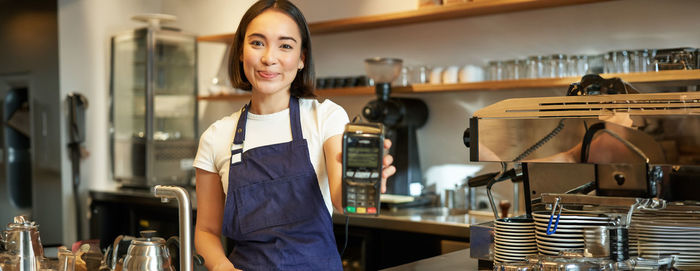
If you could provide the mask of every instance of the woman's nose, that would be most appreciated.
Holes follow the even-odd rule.
[[[274,65],[276,62],[276,58],[272,49],[266,49],[261,58],[261,62],[265,65]]]

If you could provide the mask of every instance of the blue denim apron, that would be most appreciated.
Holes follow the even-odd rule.
[[[322,197],[315,171],[311,163],[306,140],[302,136],[298,98],[291,97],[289,107],[292,137],[292,141],[288,142],[258,147],[242,152],[242,145],[245,138],[246,121],[249,105],[244,106],[238,122],[232,147],[232,154],[223,223],[223,234],[233,241],[233,250],[229,258],[236,268],[247,270],[343,270],[334,236],[332,220]]]

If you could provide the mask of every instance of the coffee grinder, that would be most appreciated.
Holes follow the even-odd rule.
[[[410,188],[412,184],[423,185],[416,135],[416,130],[426,123],[428,116],[428,107],[421,99],[390,97],[391,91],[391,82],[397,78],[402,68],[402,60],[394,58],[371,58],[365,60],[365,68],[368,77],[374,81],[377,99],[370,101],[363,109],[362,113],[365,119],[371,122],[378,122],[384,124],[386,128],[386,137],[392,141],[392,147],[389,152],[394,158],[394,165],[397,170],[396,174],[388,179],[386,194],[410,195]]]

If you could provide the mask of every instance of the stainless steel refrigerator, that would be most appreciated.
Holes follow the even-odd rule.
[[[61,114],[58,91],[46,91],[31,72],[17,74],[0,74],[0,111],[2,122],[0,129],[0,228],[12,221],[13,216],[25,215],[39,224],[42,243],[49,246],[63,244],[63,222],[65,212],[62,207],[64,199],[61,181],[61,156],[60,129],[59,125]]]

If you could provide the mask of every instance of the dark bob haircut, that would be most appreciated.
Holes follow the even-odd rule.
[[[301,52],[304,56],[304,66],[302,70],[298,71],[296,76],[290,87],[290,95],[296,97],[314,97],[315,74],[312,55],[310,39],[310,32],[306,21],[302,13],[297,7],[287,0],[259,0],[248,9],[242,18],[238,26],[229,54],[229,75],[233,87],[244,90],[251,91],[252,86],[243,71],[243,65],[240,60],[243,52],[243,43],[245,38],[246,30],[251,21],[259,15],[268,9],[273,8],[286,14],[292,18],[296,23],[300,32],[302,45]]]

